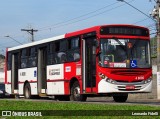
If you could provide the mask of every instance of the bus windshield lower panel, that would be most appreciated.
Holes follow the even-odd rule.
[[[101,39],[100,44],[99,63],[102,67],[119,68],[149,68],[151,67],[150,56],[150,45],[148,40],[132,39]]]

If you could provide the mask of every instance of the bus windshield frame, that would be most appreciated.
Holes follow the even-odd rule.
[[[129,39],[119,39],[101,38],[100,41],[100,48],[99,63],[101,67],[110,68],[151,68],[150,50],[150,45],[149,40],[135,39],[127,38]]]

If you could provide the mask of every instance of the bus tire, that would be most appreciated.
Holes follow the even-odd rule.
[[[127,98],[128,98],[128,94],[120,94],[116,95],[113,95],[113,98],[115,102],[126,102]]]
[[[31,97],[31,90],[30,85],[31,84],[27,83],[24,88],[24,95],[25,99],[31,99],[32,95]]]
[[[72,86],[71,89],[70,101],[86,101],[87,97],[87,96],[80,94],[80,87],[78,81],[75,81]]]

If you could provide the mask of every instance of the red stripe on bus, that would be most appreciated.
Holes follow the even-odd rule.
[[[54,80],[56,79],[48,79],[47,82],[56,82],[60,81],[69,82],[69,80],[59,79]]]
[[[7,67],[8,63],[7,65],[8,57],[8,48],[6,48],[6,52],[5,65],[5,70],[4,68],[5,76],[5,80],[4,78],[5,82],[4,80],[5,84],[7,84]]]

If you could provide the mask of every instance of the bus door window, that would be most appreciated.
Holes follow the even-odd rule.
[[[86,79],[86,87],[91,87],[91,89],[96,86],[96,48],[95,43],[96,39],[93,37],[89,38],[86,38],[85,41],[85,48],[86,46],[85,51],[85,62],[86,66],[85,67],[85,71],[86,71],[84,75],[85,75]]]

